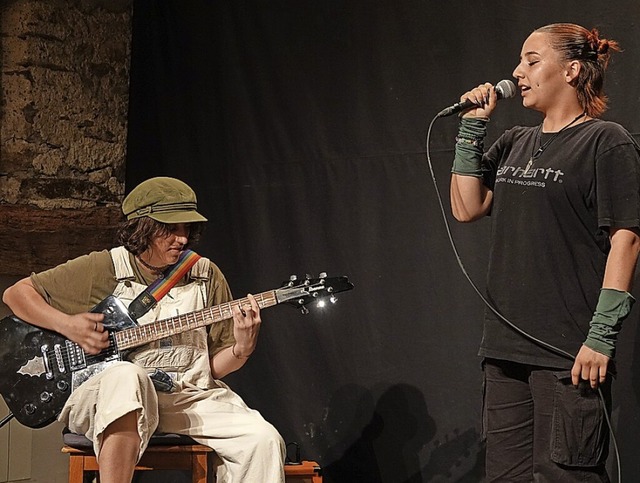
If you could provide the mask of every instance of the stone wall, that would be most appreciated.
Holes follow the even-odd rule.
[[[88,251],[111,246],[114,240],[114,228],[120,218],[119,205],[123,195],[126,148],[132,0],[1,0],[0,5],[0,54],[2,58],[0,124],[0,275],[23,275],[46,268]]]

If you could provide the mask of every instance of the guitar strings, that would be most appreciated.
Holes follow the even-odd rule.
[[[82,349],[86,366],[100,362],[105,356],[118,351],[117,334],[129,333],[138,335],[126,337],[125,342],[135,341],[149,337],[164,334],[171,335],[184,332],[202,327],[199,323],[208,320],[203,313],[208,312],[215,318],[214,312],[218,312],[221,319],[213,323],[232,317],[232,308],[241,307],[251,303],[247,297],[214,306],[147,324],[109,333],[110,345],[96,354],[89,354]],[[60,356],[59,358],[55,347],[42,352],[47,357],[51,371],[60,373],[59,367],[59,361],[65,365],[65,369],[72,366],[71,361],[74,357],[69,354],[74,351],[65,345],[59,348]],[[260,305],[271,301],[277,302],[273,291],[258,294],[254,296]],[[172,332],[168,326],[169,322],[175,326],[175,320],[183,321],[187,327],[183,332]],[[79,344],[70,341],[74,348],[80,348]],[[190,327],[190,323],[195,323],[195,327]],[[165,327],[161,327],[164,323]]]

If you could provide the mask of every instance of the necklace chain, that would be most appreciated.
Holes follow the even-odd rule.
[[[581,114],[576,117],[570,122],[552,135],[543,145],[541,141],[542,122],[538,127],[532,151],[532,154],[526,166],[524,173],[527,174],[533,163],[544,151],[562,132],[577,122],[577,121],[586,116],[586,112],[582,112]],[[535,151],[535,146],[538,139],[540,143],[540,147]]]
[[[160,267],[154,266],[144,261],[141,257],[137,256],[136,255],[136,260],[137,260],[146,268],[156,274],[162,274],[164,270],[169,266],[167,265]]]

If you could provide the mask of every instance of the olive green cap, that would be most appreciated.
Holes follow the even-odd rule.
[[[122,205],[122,210],[128,221],[146,216],[163,223],[184,223],[203,222],[208,220],[197,212],[197,201],[195,193],[187,184],[177,179],[168,177],[155,177],[142,182],[131,191],[125,198]]]

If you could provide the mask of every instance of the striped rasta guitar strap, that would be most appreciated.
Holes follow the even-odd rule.
[[[202,256],[187,248],[180,256],[177,262],[173,265],[167,268],[158,279],[157,279],[133,300],[129,307],[129,312],[134,319],[137,319],[145,314],[159,302],[161,298],[165,296],[176,283],[185,276],[185,275]]]

